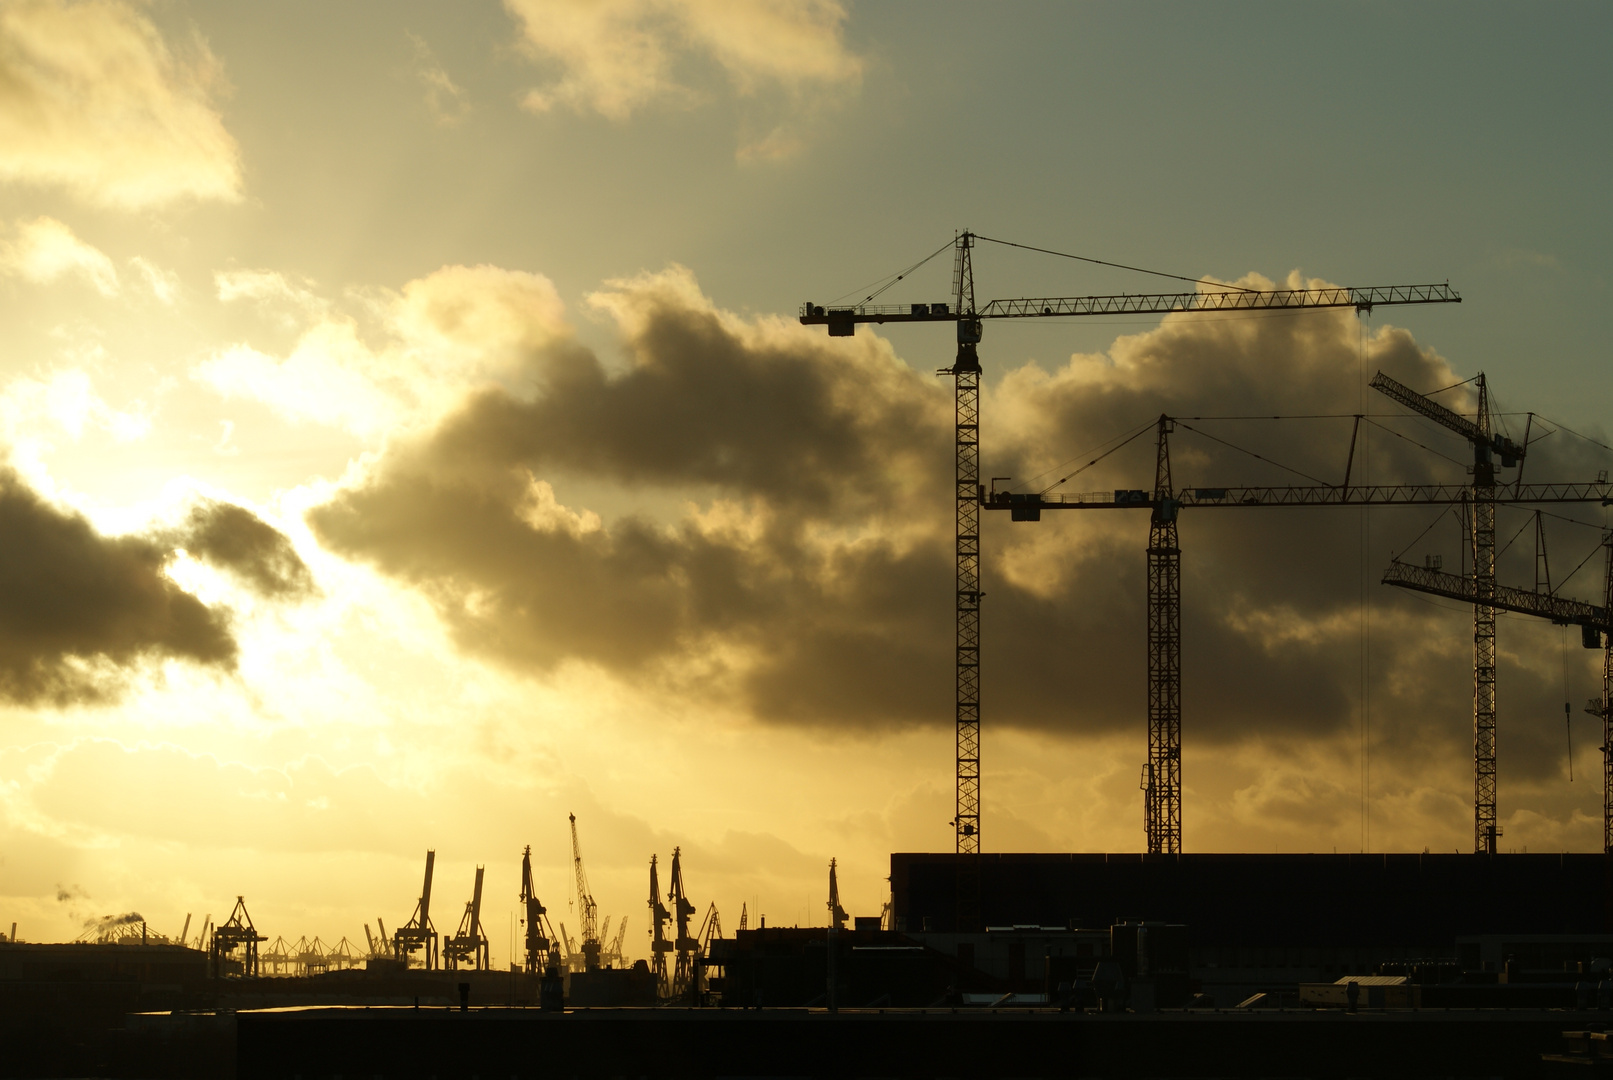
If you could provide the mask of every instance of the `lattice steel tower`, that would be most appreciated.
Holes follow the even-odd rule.
[[[1180,550],[1177,531],[1178,503],[1172,484],[1168,438],[1175,424],[1163,414],[1158,421],[1156,472],[1147,556],[1148,720],[1148,756],[1143,775],[1145,834],[1149,853],[1179,853],[1181,849],[1181,691]]]

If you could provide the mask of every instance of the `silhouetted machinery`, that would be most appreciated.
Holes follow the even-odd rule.
[[[836,929],[843,928],[850,917],[841,905],[838,888],[836,860],[832,858],[829,869],[829,896],[827,904],[831,926]]]
[[[827,325],[829,336],[851,336],[859,323],[941,322],[955,325],[957,348],[953,364],[937,373],[953,376],[955,384],[956,661],[955,843],[958,854],[980,853],[980,604],[981,596],[979,526],[982,490],[979,466],[980,383],[982,371],[978,353],[984,320],[1056,317],[1352,307],[1359,312],[1386,305],[1461,302],[1449,285],[1263,290],[1194,280],[1197,289],[1191,293],[1027,298],[992,301],[976,308],[971,256],[977,241],[1024,247],[964,231],[928,257],[891,278],[856,305],[802,304],[799,321],[805,325]],[[868,302],[950,246],[954,254],[951,302],[875,305]],[[958,928],[975,929],[979,924],[979,868],[976,860],[959,860]],[[1171,805],[1180,805],[1179,778],[1172,794]],[[1084,262],[1113,266],[1100,260],[1070,256]]]
[[[407,966],[411,965],[414,952],[423,951],[422,964],[428,971],[437,969],[439,943],[437,934],[430,918],[430,905],[434,860],[434,850],[428,850],[426,854],[425,870],[422,891],[411,919],[393,934],[393,957]]]
[[[696,908],[686,897],[681,869],[681,848],[675,848],[672,861],[671,882],[668,898],[672,905],[672,915],[676,922],[676,936],[675,940],[676,962],[671,991],[673,998],[680,998],[696,992],[694,960],[701,947],[698,939],[690,933],[690,920],[696,913]]]
[[[583,970],[592,971],[599,969],[602,950],[598,932],[597,907],[589,888],[580,852],[575,815],[569,816],[571,831],[579,918],[581,923]]]
[[[530,844],[523,851],[521,892],[519,898],[523,906],[525,929],[525,970],[530,973],[541,973],[551,968],[558,970],[561,965],[560,946],[552,927],[547,925],[546,910],[535,893],[530,856]]]
[[[490,967],[488,939],[482,929],[480,917],[484,868],[478,865],[475,874],[473,897],[467,904],[458,931],[444,942],[443,951],[446,970],[456,970],[462,965],[470,966],[475,970],[486,970]]]
[[[664,998],[670,994],[670,982],[665,955],[673,950],[673,944],[666,936],[666,926],[672,917],[660,897],[658,880],[657,857],[652,853],[649,872],[649,904],[652,926],[651,959],[650,963],[657,997]]]
[[[258,973],[258,944],[268,939],[257,933],[244,904],[244,897],[239,896],[228,920],[214,928],[209,945],[211,973],[215,979],[228,974],[238,974],[244,977],[255,977]],[[241,950],[240,956],[236,957],[237,950]]]

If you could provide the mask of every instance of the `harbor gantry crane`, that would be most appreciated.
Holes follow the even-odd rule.
[[[673,943],[666,938],[666,926],[672,916],[661,899],[658,881],[657,857],[652,853],[649,874],[649,903],[652,939],[651,950],[651,969],[658,998],[666,998],[670,992],[670,984],[665,955],[673,950]]]
[[[672,905],[671,912],[676,927],[674,944],[676,956],[671,992],[675,999],[694,991],[694,957],[700,946],[698,939],[690,933],[690,921],[698,909],[687,899],[681,868],[681,848],[675,847],[672,860],[671,881],[668,898]]]
[[[1493,432],[1486,379],[1482,372],[1476,376],[1477,414],[1472,421],[1379,372],[1368,384],[1406,408],[1468,439],[1473,452],[1472,491],[1470,532],[1474,571],[1474,679],[1475,851],[1494,853],[1497,847],[1496,684],[1496,609],[1490,601],[1496,588],[1495,513],[1497,484],[1496,467],[1511,468],[1522,463],[1527,448]]]
[[[585,971],[593,971],[599,968],[602,948],[598,933],[597,907],[589,889],[580,850],[575,815],[571,814],[569,818],[570,823],[578,906],[578,915],[581,925],[581,952]]]
[[[628,917],[624,915],[619,922],[616,933],[604,950],[603,957],[606,966],[624,967],[628,966],[625,959],[623,950],[626,936]]]
[[[1181,509],[1192,507],[1254,509],[1334,506],[1349,507],[1440,505],[1471,506],[1474,491],[1470,485],[1421,484],[1351,485],[1356,437],[1354,433],[1340,485],[1282,486],[1201,486],[1172,490],[1168,439],[1178,419],[1162,414],[1156,423],[1156,473],[1153,493],[1143,489],[1072,493],[990,491],[981,498],[984,509],[1010,512],[1012,521],[1039,521],[1043,510],[1150,509],[1151,515],[1148,554],[1148,758],[1143,771],[1145,837],[1150,852],[1180,852],[1181,838],[1180,546],[1176,527]],[[1508,504],[1599,503],[1613,496],[1613,486],[1602,480],[1592,483],[1517,483],[1503,489]],[[1357,434],[1362,416],[1356,416]]]
[[[558,955],[551,957],[551,951],[558,947],[551,941],[552,932],[547,933],[545,924],[546,910],[535,893],[530,856],[530,844],[523,850],[521,891],[518,898],[522,905],[525,934],[524,969],[530,973],[542,973],[550,966],[558,966]]]
[[[393,938],[394,957],[408,967],[416,951],[423,950],[423,966],[428,970],[435,970],[438,962],[439,939],[430,917],[430,907],[434,861],[434,849],[429,849],[426,854],[423,887],[414,912],[410,920],[395,931]]]
[[[829,869],[829,894],[827,905],[831,927],[835,929],[843,928],[849,917],[841,905],[838,887],[836,861],[832,857]]]
[[[1337,308],[1351,308],[1361,312],[1388,305],[1460,302],[1460,296],[1446,284],[1385,287],[1262,290],[1198,281],[1194,292],[1003,299],[976,306],[971,254],[977,242],[1008,243],[966,231],[955,236],[952,298],[947,302],[886,305],[863,303],[849,306],[802,304],[800,323],[827,326],[830,336],[851,336],[862,323],[944,322],[954,324],[957,348],[952,366],[940,370],[954,379],[955,431],[956,616],[955,797],[955,850],[962,855],[978,855],[981,849],[980,818],[980,577],[979,514],[982,494],[979,469],[979,389],[982,372],[978,351],[984,320],[1054,317]],[[974,929],[978,924],[978,861],[965,859],[959,862],[958,929]]]
[[[244,903],[244,897],[239,896],[228,921],[213,928],[209,944],[212,974],[214,978],[224,977],[228,964],[239,963],[241,976],[250,978],[258,975],[258,945],[268,939],[257,932]],[[242,950],[241,957],[237,962],[233,956],[238,948]]]
[[[1383,576],[1382,583],[1489,608],[1492,613],[1498,609],[1547,619],[1555,624],[1580,626],[1584,647],[1603,649],[1602,697],[1590,701],[1584,711],[1602,719],[1603,735],[1600,747],[1603,757],[1603,853],[1613,854],[1613,727],[1610,723],[1610,707],[1613,703],[1613,533],[1604,533],[1601,543],[1608,553],[1602,606],[1562,597],[1551,591],[1528,590],[1498,585],[1493,578],[1482,582],[1478,575],[1454,575],[1434,565],[1418,566],[1394,559]]]
[[[468,901],[457,932],[445,942],[443,950],[446,970],[455,970],[464,964],[478,971],[487,970],[490,966],[488,939],[482,928],[480,917],[484,868],[478,865],[475,874],[473,897]]]

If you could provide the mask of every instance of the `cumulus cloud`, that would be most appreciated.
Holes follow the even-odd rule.
[[[628,363],[616,369],[575,344],[541,354],[529,392],[487,388],[428,434],[393,449],[309,517],[323,544],[420,587],[467,650],[524,673],[578,661],[784,723],[869,728],[951,722],[950,396],[945,382],[913,372],[875,335],[832,340],[780,319],[744,319],[717,309],[682,269],[612,283],[590,302],[618,323]],[[1363,571],[1371,594],[1375,737],[1404,753],[1457,755],[1469,740],[1470,659],[1461,612],[1375,586],[1390,549],[1406,545],[1439,510],[1375,512],[1365,548],[1357,510],[1251,511],[1200,509],[1183,512],[1186,722],[1195,744],[1348,744],[1359,710]],[[1174,436],[1177,485],[1307,482],[1270,461],[1334,483],[1340,479],[1364,375],[1378,369],[1429,391],[1458,381],[1448,362],[1390,325],[1363,336],[1353,313],[1316,312],[1275,318],[1178,316],[1053,369],[1024,365],[994,384],[985,402],[986,475],[1058,478],[1065,458],[1164,411],[1185,417],[1344,414],[1341,420],[1283,423],[1197,420]],[[1105,511],[1048,515],[1039,525],[986,517],[985,683],[990,724],[1072,734],[1140,732],[1144,698],[1144,514]],[[1464,481],[1460,441],[1383,416],[1358,445],[1355,477],[1382,482]],[[1502,677],[1519,726],[1505,733],[1511,777],[1552,775],[1562,750],[1522,721],[1551,699],[1552,661],[1519,635]],[[557,500],[551,482],[579,478],[689,498],[690,511],[672,523],[632,514],[610,523]],[[1093,490],[1152,486],[1153,439],[1149,434],[1079,479]],[[1533,479],[1595,475],[1589,459],[1544,445],[1529,465]],[[1457,552],[1455,525],[1422,542]],[[1472,408],[1469,389],[1445,395],[1454,408]],[[1260,794],[1259,805],[1281,806],[1286,795]]]
[[[202,500],[193,507],[182,525],[167,535],[191,555],[231,572],[259,594],[270,598],[293,599],[309,596],[316,590],[311,573],[287,537],[246,508],[213,500]]]
[[[242,167],[239,150],[213,103],[223,83],[221,67],[198,37],[176,52],[135,5],[117,0],[15,0],[0,7],[0,178],[17,182],[62,186],[90,202],[121,208],[146,208],[189,199],[236,201],[241,197]]]
[[[145,661],[172,658],[232,671],[237,651],[225,617],[182,590],[163,573],[167,550],[145,537],[102,537],[82,516],[51,507],[10,472],[0,473],[0,541],[8,555],[0,566],[0,697],[21,703],[102,701],[116,697],[131,670]]]
[[[339,426],[362,436],[375,436],[436,420],[459,405],[471,391],[524,378],[535,354],[569,338],[571,333],[552,282],[540,275],[486,266],[448,266],[395,292],[350,296],[348,309],[318,295],[312,282],[297,282],[273,271],[234,271],[217,274],[218,294],[223,301],[251,300],[299,330],[299,338],[288,354],[274,357],[242,342],[218,351],[196,367],[193,374],[227,397],[244,397],[261,401],[289,420]]]
[[[860,84],[864,62],[845,48],[842,26],[848,14],[836,0],[766,0],[757,3],[728,0],[570,0],[558,4],[535,0],[506,0],[506,8],[521,21],[522,43],[534,58],[559,68],[559,78],[526,94],[522,105],[537,113],[560,107],[595,112],[618,122],[651,105],[691,107],[702,99],[686,69],[694,58],[716,63],[739,97],[780,96],[783,110],[794,115],[818,103],[855,90]],[[800,144],[784,127],[771,126],[758,138],[747,138],[739,153],[742,158],[783,157]]]
[[[14,236],[0,239],[0,271],[34,283],[45,284],[70,276],[78,277],[104,296],[116,296],[121,287],[117,271],[111,259],[100,250],[78,238],[68,226],[48,216],[17,223]]]

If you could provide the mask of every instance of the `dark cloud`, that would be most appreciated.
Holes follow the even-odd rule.
[[[51,507],[11,472],[0,472],[0,581],[0,697],[20,703],[94,701],[115,697],[125,676],[119,672],[151,659],[177,658],[224,670],[233,669],[237,650],[222,614],[209,609],[162,573],[167,551],[149,538],[100,536],[83,517]]]
[[[576,345],[544,357],[530,401],[497,390],[478,397],[424,441],[392,450],[370,476],[309,515],[323,544],[415,584],[435,600],[463,647],[523,672],[574,660],[742,705],[764,720],[855,728],[952,722],[951,406],[947,383],[904,367],[878,339],[829,340],[771,320],[743,321],[716,311],[670,275],[620,285],[605,304],[620,320],[630,364],[616,372]],[[1058,478],[1093,454],[1081,452],[1164,412],[1187,417],[1334,415],[1307,421],[1192,419],[1172,437],[1176,484],[1335,483],[1342,479],[1355,413],[1366,412],[1352,476],[1370,482],[1464,482],[1465,443],[1362,387],[1375,369],[1429,392],[1458,381],[1448,364],[1400,329],[1365,332],[1349,312],[1258,318],[1170,317],[1155,331],[1121,337],[1105,357],[1078,357],[1054,371],[1025,366],[991,382],[983,416],[984,475]],[[1347,510],[1187,510],[1182,517],[1185,720],[1193,741],[1304,740],[1347,735],[1361,710],[1363,640],[1368,637],[1375,729],[1399,752],[1457,754],[1470,745],[1470,643],[1461,612],[1378,586],[1384,563],[1440,513],[1425,509]],[[986,723],[1068,732],[1140,731],[1144,712],[1144,512],[1051,512],[1037,525],[986,515],[984,690]],[[543,479],[591,480],[696,498],[702,510],[672,525],[631,517],[604,525],[554,504]],[[1155,451],[1151,431],[1062,490],[1152,487]],[[1590,478],[1592,459],[1560,437],[1530,460],[1528,479]],[[1544,742],[1518,737],[1512,774],[1546,775],[1556,764]],[[1536,704],[1545,682],[1503,670],[1503,700]],[[1410,557],[1444,546],[1450,566],[1457,556],[1455,523],[1438,526]],[[981,352],[989,371],[1011,367],[988,339]],[[1443,395],[1452,408],[1472,410],[1471,386]]]
[[[246,509],[232,504],[208,500],[195,505],[180,529],[171,538],[194,556],[232,572],[261,595],[273,598],[294,599],[310,595],[315,588],[311,574],[287,537]]]

